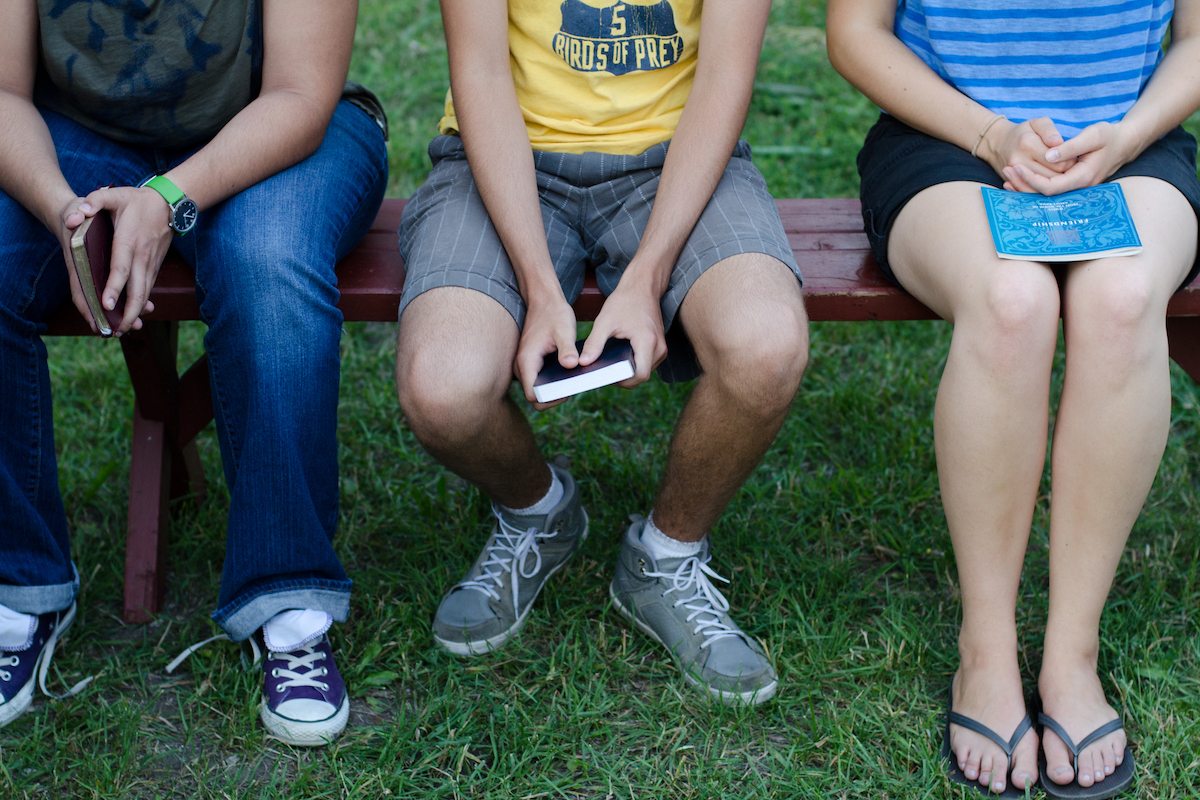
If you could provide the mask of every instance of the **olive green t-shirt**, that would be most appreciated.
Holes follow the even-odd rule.
[[[258,0],[38,0],[40,27],[41,58],[34,100],[38,106],[59,113],[101,135],[124,143],[160,147],[188,147],[210,139],[257,94],[261,61],[261,17]]]

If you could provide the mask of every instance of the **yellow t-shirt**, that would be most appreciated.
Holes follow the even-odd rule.
[[[690,90],[695,71],[702,0],[667,0],[632,2],[613,0],[563,0],[561,5],[541,0],[508,0],[510,61],[518,98],[533,149],[553,152],[637,154],[672,137]],[[459,131],[452,100],[448,91],[445,114],[438,127],[442,134]]]

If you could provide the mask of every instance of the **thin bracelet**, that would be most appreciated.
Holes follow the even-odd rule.
[[[992,125],[999,120],[1008,118],[1002,114],[997,114],[990,119],[980,132],[971,151],[971,157],[977,157],[977,149],[982,142],[985,135]]]

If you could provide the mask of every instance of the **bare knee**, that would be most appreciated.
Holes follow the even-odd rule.
[[[1068,341],[1071,354],[1082,355],[1089,350],[1096,350],[1116,375],[1123,366],[1132,366],[1149,359],[1165,340],[1165,299],[1149,275],[1131,271],[1119,276],[1113,275],[1110,279],[1090,281],[1071,288],[1067,309]]]
[[[452,448],[470,443],[483,432],[490,417],[507,394],[512,372],[476,364],[448,363],[435,352],[426,350],[421,352],[407,353],[397,358],[396,383],[400,405],[413,432],[422,443],[435,449]]]
[[[465,445],[480,435],[497,406],[504,400],[512,379],[512,365],[517,339],[516,325],[504,309],[485,295],[470,290],[453,288],[434,290],[414,299],[402,316],[398,337],[395,376],[399,403],[415,435],[428,447],[439,449]]]
[[[701,360],[705,374],[719,385],[724,395],[732,399],[747,413],[769,418],[776,416],[788,408],[798,388],[808,362],[809,342],[807,320],[801,308],[780,303],[778,308],[763,309],[762,315],[740,320],[740,324],[723,326],[723,335],[708,342]]]
[[[967,309],[955,316],[956,336],[969,332],[972,350],[994,369],[1000,372],[1027,364],[1031,355],[1051,356],[1056,343],[1060,303],[1057,283],[1052,273],[1041,265],[1004,262],[988,279],[979,307]]]

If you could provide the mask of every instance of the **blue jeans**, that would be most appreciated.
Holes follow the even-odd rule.
[[[340,622],[348,614],[351,583],[331,547],[339,504],[336,426],[342,321],[333,265],[353,248],[369,228],[382,200],[388,174],[382,131],[364,112],[344,101],[339,104],[320,148],[306,160],[201,213],[194,231],[173,244],[194,269],[210,369],[216,429],[231,499],[221,588],[214,619],[234,640],[244,640],[275,613],[295,607],[328,611]],[[73,600],[79,583],[71,560],[67,521],[58,486],[46,350],[40,338],[46,317],[71,296],[58,240],[21,206],[0,191],[0,604],[31,615],[66,608]],[[81,197],[102,184],[131,185],[177,164],[194,152],[128,146],[103,138],[56,114],[43,111],[67,181]]]

